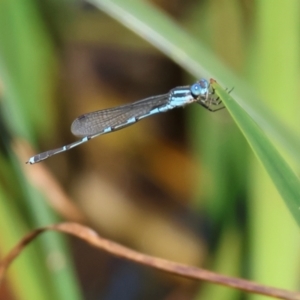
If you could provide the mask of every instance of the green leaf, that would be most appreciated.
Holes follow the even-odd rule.
[[[214,81],[211,86],[216,90],[216,94],[220,97],[231,115],[244,135],[255,154],[265,168],[273,182],[298,224],[300,225],[300,180],[279,153],[262,129],[236,101],[223,89]]]

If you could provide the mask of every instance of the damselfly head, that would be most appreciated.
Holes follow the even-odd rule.
[[[209,89],[210,85],[208,81],[204,79],[201,79],[201,80],[193,84],[190,88],[191,93],[192,95],[195,99],[199,98],[206,99],[208,94],[209,94]]]

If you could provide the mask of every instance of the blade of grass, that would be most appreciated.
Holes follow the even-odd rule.
[[[5,106],[3,108],[4,116],[5,120],[14,131],[14,132],[32,141],[31,132],[52,132],[48,129],[53,121],[53,109],[51,99],[53,92],[53,76],[55,72],[56,63],[54,55],[52,42],[47,33],[42,19],[34,1],[18,2],[5,0],[0,2],[0,76],[3,81]],[[41,113],[41,108],[49,113]]]
[[[4,122],[9,128],[11,134],[25,137],[31,141],[35,140],[34,133],[52,134],[50,128],[55,116],[51,100],[54,91],[55,75],[57,63],[55,56],[53,42],[39,9],[35,1],[13,1],[5,0],[0,2],[0,78],[3,82],[3,98],[2,115]],[[74,273],[65,242],[61,237],[51,235],[40,240],[35,255],[27,256],[24,263],[16,268],[16,272],[19,276],[15,280],[14,285],[18,286],[19,290],[27,290],[26,283],[30,278],[23,278],[24,273],[33,278],[40,276],[36,283],[38,291],[45,294],[42,296],[26,297],[26,299],[82,299]],[[14,196],[7,200],[15,203],[15,208],[23,213],[16,214],[12,207],[4,203],[6,211],[0,209],[0,218],[8,227],[10,223],[22,224],[28,228],[57,221],[57,217],[54,212],[50,210],[40,194],[28,182],[24,176],[19,163],[13,155],[9,145],[10,141],[3,139],[3,127],[1,136],[10,156],[5,158],[7,166],[13,175],[13,181],[9,181],[18,191],[18,197]],[[7,179],[7,174],[1,169],[0,175]],[[48,265],[45,258],[52,258]],[[38,271],[35,265],[39,265],[42,271]],[[8,234],[14,235],[11,229]],[[30,282],[34,287],[34,280]]]
[[[273,182],[282,197],[297,223],[300,225],[300,180],[279,153],[259,126],[239,105],[230,95],[215,82],[211,84],[215,89],[218,96],[222,99],[228,110],[247,140],[255,154],[266,170]]]
[[[298,85],[299,77],[299,16],[300,1],[296,0],[287,1],[284,6],[277,5],[280,1],[262,1],[256,2],[255,9],[255,18],[252,24],[252,34],[247,39],[247,48],[245,60],[246,64],[245,74],[247,74],[250,81],[256,86],[265,102],[272,106],[289,125],[299,131],[298,121],[299,101],[299,89]],[[297,265],[300,247],[299,240],[294,237],[298,235],[298,228],[291,218],[289,212],[284,208],[285,204],[275,187],[259,162],[255,162],[252,157],[249,171],[249,196],[248,200],[249,214],[249,265],[251,265],[251,276],[256,280],[289,289],[298,289],[298,270]],[[286,160],[293,169],[296,165],[286,155]],[[251,300],[262,300],[261,298],[252,296]],[[280,223],[278,221],[280,215]]]

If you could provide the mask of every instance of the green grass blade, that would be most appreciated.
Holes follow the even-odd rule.
[[[2,198],[0,213],[0,219],[3,224],[2,229],[8,227],[3,235],[0,252],[4,254],[7,250],[7,242],[14,243],[32,228],[42,225],[54,223],[58,220],[57,216],[49,207],[41,195],[27,180],[9,144],[9,140],[4,138],[5,134],[12,139],[16,136],[21,136],[31,141],[35,141],[35,134],[45,135],[47,131],[47,136],[51,135],[51,126],[55,119],[53,100],[57,59],[55,54],[53,41],[44,17],[35,1],[13,1],[5,0],[0,2],[0,83],[3,83],[3,101],[1,101],[1,116],[3,123],[1,127],[1,146],[5,146],[10,155],[5,157],[0,152],[0,163],[1,161],[0,176],[7,183],[0,186]],[[29,299],[82,299],[81,294],[75,277],[71,259],[63,236],[50,234],[41,238],[34,244],[35,254],[25,256],[21,259],[23,263],[12,267],[18,275],[12,278],[14,286],[18,287],[17,293],[25,289],[24,298]],[[16,192],[12,192],[11,185]],[[37,291],[33,291],[35,284]],[[7,204],[13,202],[14,206]]]
[[[0,75],[4,88],[4,96],[5,104],[3,108],[3,113],[5,120],[14,131],[17,134],[32,140],[31,132],[49,132],[49,125],[51,125],[53,108],[50,100],[52,96],[53,84],[56,62],[53,53],[53,46],[34,1],[18,2],[8,1],[0,1]],[[43,114],[39,108],[43,108],[43,111],[47,111],[47,114]]]
[[[300,226],[300,180],[282,157],[263,131],[239,105],[229,94],[216,83],[213,83],[213,87],[216,89],[216,93],[222,100],[244,135],[254,152],[265,168],[281,196],[284,200],[290,211],[297,222]]]

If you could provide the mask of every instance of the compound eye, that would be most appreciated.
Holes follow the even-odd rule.
[[[200,85],[202,89],[206,89],[204,90],[208,89],[209,85],[208,81],[204,79],[201,79],[199,82]]]
[[[201,89],[202,89],[199,83],[196,83],[192,85],[190,89],[191,92],[193,97],[196,98],[201,94]]]

